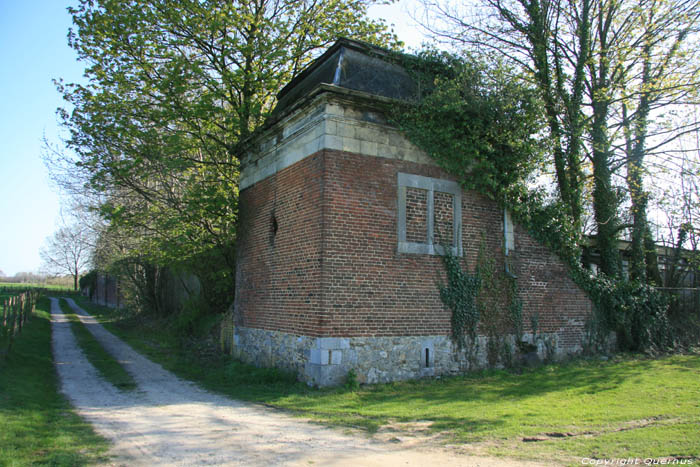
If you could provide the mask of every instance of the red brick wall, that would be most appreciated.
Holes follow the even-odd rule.
[[[437,283],[444,281],[444,269],[438,256],[397,253],[397,173],[401,172],[451,180],[438,168],[414,163],[335,151],[322,151],[241,192],[241,226],[249,226],[240,235],[237,301],[239,325],[314,336],[375,336],[446,335],[450,333],[450,312],[445,309],[439,297]],[[590,311],[590,302],[568,277],[566,268],[553,254],[530,238],[521,228],[516,228],[514,261],[513,266],[523,301],[524,323],[527,331],[532,313],[539,312],[540,332],[560,332],[560,343],[571,346],[580,343],[583,322]],[[474,270],[482,238],[486,241],[487,250],[496,256],[496,264],[503,265],[503,213],[494,202],[473,192],[464,192],[462,198],[462,234],[465,263],[470,271]],[[272,244],[270,238],[270,220],[273,207],[280,227]]]
[[[323,154],[317,153],[240,192],[240,215],[237,264],[236,325],[280,331],[298,335],[319,336],[323,320],[322,308],[320,304],[321,264],[321,238],[323,218],[322,198],[323,190]]]
[[[450,313],[444,309],[435,284],[444,277],[440,256],[397,254],[397,228],[398,204],[397,173],[401,172],[446,179],[437,168],[425,165],[334,151],[327,151],[326,156],[326,255],[323,278],[326,302],[330,305],[329,336],[360,336],[425,335],[446,334],[450,332]]]

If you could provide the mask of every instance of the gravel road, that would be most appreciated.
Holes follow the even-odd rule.
[[[391,442],[358,434],[350,434],[294,418],[274,410],[230,399],[205,391],[194,384],[180,379],[139,354],[122,341],[107,331],[70,299],[66,300],[99,341],[135,378],[139,389],[124,393],[101,378],[79,349],[70,329],[70,324],[60,310],[57,299],[51,298],[51,304],[54,357],[64,392],[80,415],[90,422],[100,434],[113,442],[111,466],[190,466],[194,465],[295,466],[299,465],[334,466],[482,466],[513,465],[511,461],[462,455],[427,442],[401,442],[400,436]]]

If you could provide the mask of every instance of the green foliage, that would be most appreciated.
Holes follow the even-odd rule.
[[[465,189],[474,189],[493,198],[498,197],[505,188],[520,183],[533,169],[542,156],[543,145],[538,136],[542,128],[540,107],[535,91],[524,82],[513,78],[501,63],[485,64],[470,56],[463,58],[428,50],[416,58],[405,59],[406,66],[419,83],[423,94],[418,102],[398,107],[393,111],[393,120],[406,133],[410,140],[423,149],[442,167],[449,172],[458,175]]]
[[[259,368],[236,361],[231,361],[226,366],[224,371],[226,384],[251,385],[294,385],[297,381],[296,375],[290,372],[274,368]]]
[[[194,273],[200,281],[202,304],[208,313],[221,313],[227,310],[233,302],[235,293],[235,243],[231,241],[202,252],[194,258],[183,265],[184,268]]]
[[[516,221],[525,228],[537,240],[551,249],[572,269],[580,268],[581,249],[579,245],[581,237],[570,217],[567,206],[559,200],[551,198],[541,191],[529,190],[522,185],[508,187],[504,192],[503,197],[508,208]]]
[[[481,285],[481,280],[478,274],[470,275],[461,267],[457,258],[450,253],[450,248],[445,248],[446,254],[442,256],[447,275],[447,284],[439,287],[441,300],[452,312],[451,323],[452,337],[459,349],[464,349],[467,343],[467,336],[472,344],[476,342],[477,329],[480,317],[479,308],[476,301]]]
[[[508,367],[514,366],[513,350],[507,337],[512,334],[516,343],[521,342],[523,333],[522,302],[518,296],[518,289],[516,279],[496,267],[495,258],[488,256],[485,238],[482,236],[475,274],[470,274],[463,269],[456,257],[450,254],[448,248],[442,257],[447,276],[447,284],[439,287],[441,300],[451,311],[452,337],[459,350],[466,350],[470,362],[476,356],[478,330],[484,332],[488,338],[487,345],[487,356],[491,366],[496,365],[499,361]]]
[[[97,277],[98,273],[97,270],[92,269],[87,273],[81,276],[79,280],[79,290],[83,290],[89,288],[91,298],[94,294],[96,289],[97,281]]]
[[[497,267],[495,258],[489,254],[486,243],[485,235],[482,236],[477,262],[477,273],[481,279],[481,289],[477,298],[477,304],[480,312],[481,320],[480,327],[488,338],[487,351],[487,357],[490,365],[494,366],[500,361],[504,366],[509,367],[513,366],[513,350],[509,338],[511,334],[516,344],[522,340],[523,331],[522,308],[522,302],[519,297],[516,278],[508,273],[502,268]]]
[[[588,291],[598,311],[598,318],[605,329],[616,332],[618,348],[625,351],[642,351],[667,350],[672,348],[675,344],[667,314],[669,304],[665,296],[648,285],[633,281],[617,280],[612,280],[604,276],[589,279]]]
[[[345,380],[344,387],[349,390],[352,391],[359,389],[359,381],[358,383],[357,375],[354,369],[350,369],[347,374]]]
[[[221,315],[211,311],[201,295],[195,295],[184,302],[181,310],[174,315],[170,321],[170,325],[174,333],[180,337],[185,337],[206,338],[219,321]]]
[[[385,23],[366,18],[367,2],[355,0],[333,0],[318,2],[159,0],[82,0],[69,9],[75,27],[69,32],[69,43],[86,66],[87,85],[56,83],[71,110],[60,109],[59,115],[69,134],[66,144],[77,157],[64,171],[75,179],[62,181],[80,194],[87,190],[100,204],[93,207],[110,223],[105,242],[117,242],[104,257],[107,263],[123,260],[153,267],[192,266],[209,276],[201,281],[212,286],[204,294],[212,307],[228,306],[233,293],[234,255],[237,215],[239,164],[249,137],[260,127],[273,108],[277,92],[321,50],[343,35],[382,45],[398,45],[394,35],[386,30]]]

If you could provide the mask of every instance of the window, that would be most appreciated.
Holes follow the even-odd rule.
[[[511,251],[515,250],[514,231],[514,227],[511,215],[508,210],[504,209],[504,219],[503,223],[504,227],[504,244],[505,256],[509,256]]]
[[[426,254],[444,254],[444,246],[451,247],[452,254],[462,256],[461,233],[461,189],[456,182],[402,173],[398,173],[398,252],[403,253]]]
[[[513,255],[511,254],[515,248],[515,241],[514,226],[510,212],[506,209],[504,209],[503,222],[504,246],[504,265],[506,274],[514,278],[515,276],[513,270]]]

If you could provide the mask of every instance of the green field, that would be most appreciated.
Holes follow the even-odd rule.
[[[199,382],[208,388],[236,398],[266,404],[329,424],[358,428],[372,432],[379,429],[420,430],[441,434],[444,442],[455,443],[468,452],[484,455],[504,456],[581,465],[581,458],[689,458],[700,461],[700,354],[677,355],[654,359],[637,356],[622,356],[609,361],[582,360],[528,370],[520,374],[503,371],[487,371],[463,376],[347,389],[317,390],[290,381],[289,376],[272,370],[255,369],[205,349],[182,345],[168,329],[168,322],[122,319],[118,312],[81,301],[81,305],[96,315],[113,331],[142,352],[182,377]]]
[[[68,402],[58,391],[58,382],[51,351],[50,305],[48,298],[41,298],[37,306],[36,314],[17,338],[14,347],[5,361],[0,360],[0,466],[46,465],[63,466],[87,465],[108,460],[105,455],[109,443],[94,433],[91,427],[73,412]]]
[[[70,287],[66,287],[61,285],[51,284],[21,284],[13,282],[0,282],[0,290],[5,289],[13,289],[22,292],[28,289],[43,289],[66,293],[72,293],[73,289]]]

